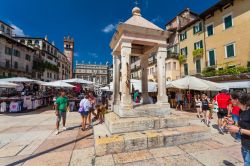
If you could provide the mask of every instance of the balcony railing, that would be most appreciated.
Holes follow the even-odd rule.
[[[168,52],[167,53],[167,59],[174,58],[174,59],[178,59],[179,54],[178,53]]]

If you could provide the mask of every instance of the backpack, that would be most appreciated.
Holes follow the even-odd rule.
[[[216,100],[215,100],[213,108],[213,112],[217,112],[216,113],[219,111],[218,100],[217,102],[217,97],[216,95]]]
[[[84,105],[85,102],[83,102],[83,106],[81,107],[79,107],[78,112],[81,113],[85,112]]]

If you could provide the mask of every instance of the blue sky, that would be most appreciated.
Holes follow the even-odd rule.
[[[6,0],[1,1],[0,10],[0,20],[1,20],[16,27],[17,31],[16,33],[34,37],[43,37],[48,34],[49,41],[55,41],[57,47],[61,50],[63,50],[63,37],[69,35],[75,39],[75,58],[78,62],[93,63],[106,63],[107,61],[112,62],[111,51],[109,47],[109,43],[113,34],[115,27],[119,22],[123,22],[131,17],[131,10],[135,5],[134,0]],[[138,0],[139,4],[138,5],[141,9],[142,16],[147,19],[154,22],[157,25],[165,29],[164,25],[182,10],[188,7],[193,11],[199,13],[203,11],[220,0]]]

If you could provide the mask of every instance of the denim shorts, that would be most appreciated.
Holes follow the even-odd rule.
[[[244,158],[244,166],[250,166],[250,151],[247,149],[243,147],[241,149],[243,160]]]
[[[88,116],[89,112],[90,111],[84,111],[80,113],[82,117],[83,116],[85,117]]]
[[[64,112],[58,111],[57,122],[60,122],[62,117],[64,119],[66,120],[66,112]]]

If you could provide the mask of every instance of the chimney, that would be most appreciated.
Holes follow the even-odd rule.
[[[48,38],[46,34],[45,39],[47,42],[48,40]]]

